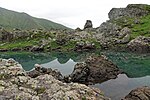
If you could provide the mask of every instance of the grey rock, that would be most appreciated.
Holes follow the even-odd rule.
[[[17,29],[18,30],[15,30],[12,32],[14,40],[15,39],[21,39],[29,37],[30,33],[29,32]]]
[[[124,44],[129,42],[130,40],[131,29],[127,28],[129,27],[125,27],[119,32],[118,37],[116,40],[116,43],[120,44]]]
[[[87,20],[84,26],[84,29],[91,28],[93,28],[93,25],[91,20]]]
[[[118,38],[118,34],[119,34],[121,29],[123,28],[119,26],[108,21],[103,23],[100,25],[101,26],[97,28],[97,34],[95,35],[97,40],[101,43],[102,49],[108,49],[112,47],[116,44],[116,38]]]

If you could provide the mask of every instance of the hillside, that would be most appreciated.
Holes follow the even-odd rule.
[[[14,51],[18,50],[23,51],[44,51],[48,52],[55,51],[85,51],[106,50],[111,49],[109,50],[124,51],[128,51],[140,53],[149,53],[150,51],[150,5],[142,4],[129,4],[127,7],[123,8],[112,8],[108,14],[109,18],[107,21],[102,23],[99,27],[95,28],[93,28],[92,21],[88,20],[87,21],[85,25],[83,30],[82,30],[78,28],[75,30],[68,31],[62,30],[55,30],[49,31],[41,30],[25,30],[27,31],[22,30],[18,30],[8,31],[4,29],[0,29],[0,41],[1,39],[0,51]],[[47,29],[50,27],[48,21],[41,19],[34,18],[24,13],[21,13],[25,16],[29,16],[27,20],[23,19],[19,21],[25,21],[24,24],[25,26],[36,27],[36,26]],[[19,27],[19,25],[15,24],[13,25],[15,25]]]
[[[52,29],[68,29],[68,28],[60,24],[44,19],[36,18],[29,15],[25,13],[21,13],[5,9],[0,7],[0,26],[5,28],[8,29],[18,28],[23,30],[37,28],[42,28],[47,30]]]

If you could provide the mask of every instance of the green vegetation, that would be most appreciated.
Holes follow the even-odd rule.
[[[140,35],[150,37],[150,15],[143,17],[140,19],[140,23],[139,24],[135,24],[132,29],[132,37],[134,38]]]
[[[86,97],[82,97],[82,100],[87,100]]]
[[[37,41],[32,40],[28,41],[24,40],[18,40],[20,41],[16,41],[9,43],[11,42],[4,43],[4,44],[0,46],[0,49],[7,49],[11,50],[16,48],[17,49],[21,49],[27,47],[32,46],[38,43],[37,42]]]
[[[116,20],[113,20],[112,22],[117,24],[118,25],[122,27],[127,27],[131,29],[132,30],[131,39],[137,38],[135,37],[142,35],[140,36],[144,36],[149,37],[150,35],[150,15],[145,16],[140,18],[135,18],[123,17]]]
[[[13,30],[11,29],[15,28],[19,29],[17,28],[24,30],[29,29],[33,29],[40,28],[48,30],[53,29],[70,29],[60,24],[56,23],[53,22],[45,19],[36,18],[29,15],[25,13],[21,13],[9,10],[2,8],[0,8],[0,26],[5,28],[6,29]]]

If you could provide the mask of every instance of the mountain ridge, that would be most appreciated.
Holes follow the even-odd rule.
[[[3,28],[9,29],[18,28],[24,30],[31,29],[40,28],[48,30],[53,29],[71,29],[61,24],[51,21],[47,19],[34,17],[24,12],[18,12],[11,10],[10,10],[0,7],[0,27],[5,27]]]

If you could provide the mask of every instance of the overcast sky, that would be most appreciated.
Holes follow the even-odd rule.
[[[109,12],[111,8],[126,7],[128,3],[129,4],[133,3],[135,4],[139,3],[146,4],[150,4],[150,0],[0,0],[0,7],[7,8],[5,9],[13,10],[21,12],[25,12],[31,15],[31,16],[48,19],[55,22],[60,23],[64,25],[72,28],[76,28],[78,27],[83,28],[84,25],[87,19],[92,20],[94,27],[98,27],[100,24],[108,19],[108,12]]]

